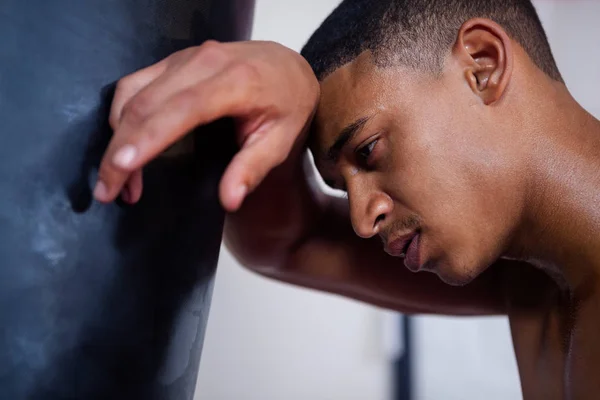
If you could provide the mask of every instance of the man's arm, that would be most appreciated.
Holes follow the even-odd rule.
[[[406,269],[401,259],[392,257],[385,253],[379,240],[367,240],[359,238],[352,229],[346,208],[346,201],[334,197],[324,201],[317,199],[296,159],[292,156],[286,163],[272,172],[256,191],[246,199],[240,210],[227,218],[225,239],[227,246],[242,264],[265,276],[296,285],[334,293],[405,313],[431,313],[457,315],[503,314],[505,310],[504,268],[492,267],[470,284],[463,287],[456,287],[445,284],[436,275],[428,273],[412,273]]]

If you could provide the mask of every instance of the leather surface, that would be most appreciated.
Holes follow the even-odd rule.
[[[217,198],[218,179],[234,151],[232,123],[224,119],[189,135],[187,139],[151,163],[144,175],[145,190],[141,202],[133,207],[118,203],[102,205],[92,201],[91,191],[98,165],[111,134],[107,119],[115,81],[174,52],[212,38],[224,41],[248,39],[251,27],[253,0],[1,0],[0,11],[0,399],[192,399],[194,391],[221,240],[224,215]]]

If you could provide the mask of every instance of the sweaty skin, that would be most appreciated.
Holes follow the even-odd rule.
[[[220,199],[228,212],[225,236],[227,246],[243,265],[267,277],[352,298],[405,313],[430,313],[450,315],[508,314],[525,399],[596,399],[600,390],[600,370],[598,274],[600,266],[600,124],[571,97],[565,85],[546,76],[499,25],[481,18],[464,23],[440,75],[395,65],[377,66],[368,51],[317,83],[304,61],[296,54],[274,43],[213,44],[188,50],[125,79],[116,95],[111,121],[116,134],[102,162],[96,199],[108,203],[121,193],[133,204],[142,193],[141,167],[194,126],[225,116],[234,116],[240,125],[241,149],[221,181]],[[348,200],[330,197],[314,189],[313,178],[302,168],[307,144],[311,148],[319,172],[331,186],[348,191]]]

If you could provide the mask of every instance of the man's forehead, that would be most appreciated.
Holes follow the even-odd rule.
[[[312,147],[324,153],[333,144],[337,136],[346,126],[367,115],[374,105],[374,95],[376,88],[377,80],[372,78],[372,70],[374,66],[370,61],[370,56],[364,54],[334,71],[321,82],[321,96],[314,122],[311,143]],[[326,154],[319,154],[325,157]]]
[[[321,95],[319,111],[327,114],[333,112],[339,115],[348,110],[349,106],[360,105],[369,94],[373,85],[377,85],[377,79],[373,79],[375,66],[371,61],[370,53],[365,52],[358,57],[335,70],[320,82]]]

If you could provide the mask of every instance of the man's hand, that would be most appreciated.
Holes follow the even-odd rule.
[[[220,200],[227,211],[236,211],[247,194],[256,188],[271,170],[286,160],[294,144],[310,122],[319,97],[319,85],[309,65],[300,55],[281,45],[270,42],[249,42],[227,43],[207,42],[201,46],[180,51],[158,63],[124,78],[118,84],[110,115],[110,123],[115,132],[101,163],[98,182],[94,191],[96,199],[103,202],[113,201],[119,194],[129,203],[138,202],[142,192],[142,167],[196,127],[224,117],[235,117],[238,129],[237,134],[241,149],[228,166],[220,183]]]

